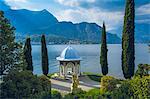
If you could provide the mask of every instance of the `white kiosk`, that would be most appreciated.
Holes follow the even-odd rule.
[[[78,76],[76,77],[80,76],[80,64],[81,58],[78,54],[76,50],[70,46],[69,46],[65,48],[62,52],[60,56],[56,58],[59,62],[60,63],[59,68],[59,73],[60,77],[64,77],[64,78],[74,75],[74,74]]]

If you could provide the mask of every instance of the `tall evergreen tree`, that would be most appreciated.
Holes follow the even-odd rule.
[[[123,29],[122,42],[122,68],[124,76],[126,79],[130,79],[134,74],[134,68],[135,64],[134,62],[135,58],[134,54],[135,56],[134,40],[134,30],[135,26],[134,25],[135,11],[134,7],[135,3],[134,5],[134,0],[126,0],[126,6],[125,10],[124,23]]]
[[[32,56],[32,50],[30,40],[30,38],[27,38],[25,43],[24,50],[24,54],[27,65],[26,69],[32,71],[33,71],[33,67]]]
[[[10,70],[15,69],[20,69],[22,68],[17,68],[19,64],[21,66],[20,64],[22,64],[22,60],[20,59],[23,59],[19,57],[21,57],[22,48],[21,50],[22,46],[21,45],[15,42],[15,32],[14,34],[15,29],[16,28],[12,27],[9,21],[9,20],[4,17],[4,12],[2,11],[0,11],[0,76],[3,75],[4,75],[8,74]]]
[[[49,67],[48,56],[47,48],[46,44],[45,35],[42,35],[41,42],[42,46],[41,49],[42,53],[41,51],[42,55],[42,70],[44,75],[47,75],[49,70],[49,69],[48,65]]]
[[[105,75],[107,75],[108,71],[108,66],[107,57],[107,53],[108,49],[107,48],[107,44],[106,33],[105,24],[103,23],[102,33],[101,40],[101,51],[100,62],[102,70],[102,74]]]

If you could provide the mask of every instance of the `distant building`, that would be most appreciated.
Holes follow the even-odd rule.
[[[59,62],[60,63],[59,70],[59,74],[60,76],[65,78],[71,76],[75,74],[75,75],[80,76],[80,64],[81,58],[78,54],[77,51],[70,46],[69,46],[65,48],[62,52],[60,56],[56,58]]]

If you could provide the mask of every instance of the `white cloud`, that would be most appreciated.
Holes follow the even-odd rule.
[[[139,23],[146,23],[150,24],[150,19],[140,19],[142,20],[137,20],[134,22]]]
[[[101,9],[95,8],[83,9],[85,8],[79,8],[75,10],[71,9],[64,10],[57,13],[55,13],[56,17],[60,20],[58,21],[70,21],[74,23],[77,23],[85,21],[86,22],[93,22],[99,24],[101,26],[103,22],[104,20],[107,28],[107,31],[109,31],[117,28],[118,26],[118,25],[122,24],[123,20],[122,22],[123,18],[123,13],[121,12],[116,11],[116,12],[109,11],[105,11]]]
[[[17,2],[24,3],[28,1],[29,0],[4,0],[7,2]]]
[[[137,9],[137,15],[146,15],[150,14],[150,3],[148,4],[143,5],[138,8]]]
[[[8,4],[11,7],[11,9],[28,9],[33,11],[39,11],[39,10],[42,10],[42,8],[39,7],[39,5],[36,4],[36,3],[31,3],[30,0],[5,0],[6,4]],[[43,8],[43,9],[45,9]]]
[[[62,5],[74,7],[75,6],[79,6],[79,2],[76,0],[54,0],[57,2]]]
[[[76,7],[80,6],[80,4],[84,2],[85,4],[85,2],[88,3],[93,3],[97,0],[54,0],[60,4],[65,6]]]
[[[27,4],[29,0],[5,0],[6,3],[11,6],[12,9],[18,9],[22,8],[22,5]]]

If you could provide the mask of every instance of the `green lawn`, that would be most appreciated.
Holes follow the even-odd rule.
[[[95,73],[87,72],[83,72],[83,75],[86,75],[92,80],[99,82],[101,81],[102,75]]]

